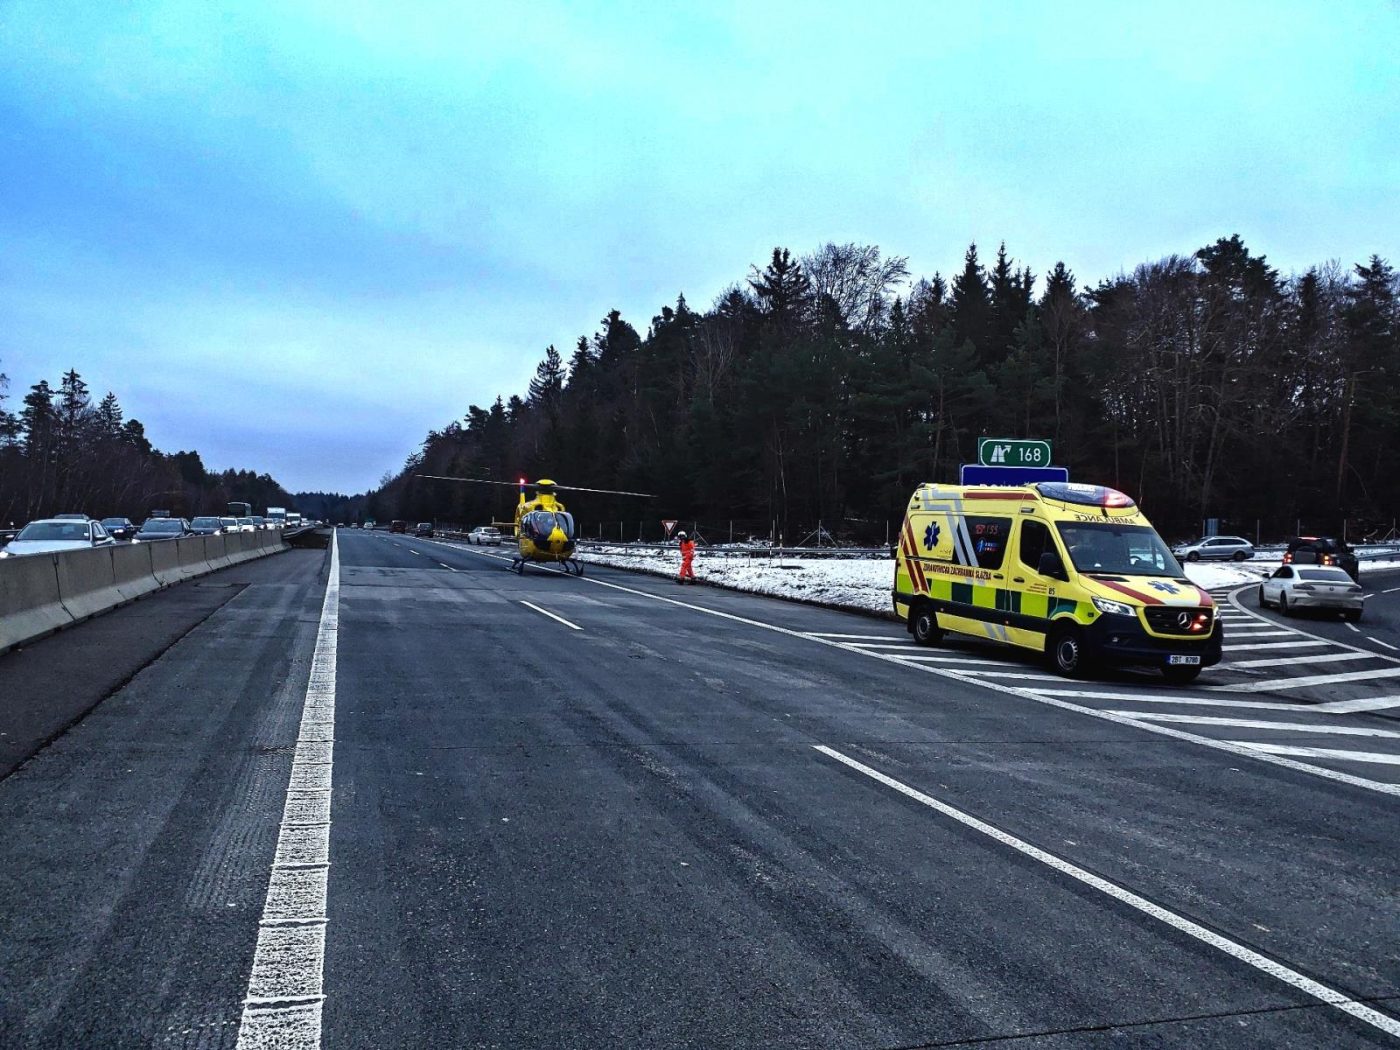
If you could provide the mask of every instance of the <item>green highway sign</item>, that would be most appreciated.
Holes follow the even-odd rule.
[[[1043,440],[1003,439],[982,437],[978,442],[978,464],[984,466],[1021,466],[1044,467],[1051,465],[1051,442]]]

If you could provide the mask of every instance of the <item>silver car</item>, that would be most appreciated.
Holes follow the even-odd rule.
[[[67,517],[40,520],[27,524],[13,540],[0,551],[0,558],[83,549],[94,547],[114,545],[115,541],[100,522]]]
[[[1262,607],[1275,605],[1284,616],[1301,609],[1317,609],[1339,611],[1349,622],[1359,622],[1363,613],[1365,597],[1363,590],[1344,570],[1336,567],[1283,565],[1259,586],[1259,602]]]
[[[1254,546],[1245,538],[1234,536],[1215,536],[1201,539],[1192,543],[1179,545],[1173,548],[1172,552],[1180,559],[1195,561],[1206,559],[1219,559],[1241,561],[1254,557]]]
[[[502,542],[502,534],[498,528],[491,526],[478,526],[469,533],[467,539],[469,543],[480,545],[493,545],[500,546]]]

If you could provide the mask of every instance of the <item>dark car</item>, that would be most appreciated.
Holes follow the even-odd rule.
[[[101,520],[101,524],[114,539],[121,540],[133,539],[138,530],[138,526],[129,519],[122,517],[110,517]]]
[[[190,523],[190,531],[196,535],[217,535],[225,530],[220,516],[197,516]]]
[[[391,533],[407,533],[407,525],[406,521],[398,520],[392,520],[390,528]]]
[[[432,524],[428,522],[420,522],[415,526],[414,533],[415,537],[426,537],[430,538],[434,536],[434,529]]]
[[[135,539],[142,542],[178,539],[190,534],[189,524],[182,518],[148,518],[137,533]]]
[[[1359,581],[1359,561],[1350,547],[1334,537],[1296,537],[1290,540],[1283,557],[1283,564],[1307,565],[1311,564],[1336,566],[1342,569],[1355,581]]]

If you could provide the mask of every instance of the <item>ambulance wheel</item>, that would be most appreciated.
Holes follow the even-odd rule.
[[[1184,685],[1194,681],[1201,673],[1201,666],[1170,666],[1163,668],[1164,679],[1170,684],[1175,685]]]
[[[918,645],[929,646],[937,645],[941,641],[944,632],[937,625],[936,614],[930,604],[922,603],[910,611],[909,629]]]
[[[1052,630],[1047,640],[1047,654],[1056,672],[1065,677],[1074,678],[1082,677],[1087,673],[1089,661],[1084,644],[1083,633],[1077,626],[1065,625]]]

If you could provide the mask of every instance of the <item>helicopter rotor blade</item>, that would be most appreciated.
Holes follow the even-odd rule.
[[[655,494],[618,490],[613,490],[560,485],[554,485],[553,488],[558,491],[624,495],[645,498],[656,498]]]
[[[522,487],[536,488],[540,486],[540,482],[526,481],[503,481],[420,474],[415,474],[416,477],[425,479],[495,485],[516,488]],[[644,498],[656,498],[655,494],[627,491],[552,484],[544,487],[557,491],[623,495]]]
[[[469,483],[486,484],[519,488],[521,483],[471,478],[417,474],[414,477],[426,479]]]

